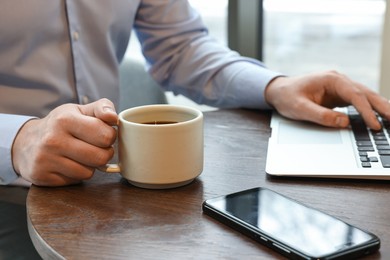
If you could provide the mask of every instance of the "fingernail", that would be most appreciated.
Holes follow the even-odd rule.
[[[108,106],[104,106],[103,109],[103,111],[111,113],[115,113],[115,111],[112,107]]]
[[[377,120],[375,123],[375,127],[374,130],[380,130],[382,127],[381,122],[380,124]]]

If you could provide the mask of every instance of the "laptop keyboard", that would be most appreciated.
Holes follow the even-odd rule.
[[[376,165],[386,168],[390,168],[390,146],[389,142],[390,126],[390,122],[378,116],[379,121],[382,123],[382,129],[378,131],[372,130],[367,127],[364,122],[360,114],[356,110],[355,108],[350,106],[348,109],[348,114],[350,119],[351,125],[356,142],[357,152],[360,158],[361,166],[365,168],[370,168]]]

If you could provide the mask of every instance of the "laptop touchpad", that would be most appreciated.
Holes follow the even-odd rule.
[[[341,133],[339,129],[331,128],[317,125],[313,123],[303,122],[293,121],[295,122],[280,122],[279,127],[278,143],[283,144],[338,144],[342,143]]]

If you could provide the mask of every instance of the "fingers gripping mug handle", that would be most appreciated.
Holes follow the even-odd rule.
[[[98,167],[99,170],[107,173],[120,173],[121,171],[120,166],[117,164],[105,164],[107,165]]]
[[[114,163],[108,164],[110,163],[106,164],[107,165],[97,167],[97,169],[103,172],[110,173],[120,173],[121,171],[121,169],[118,163]],[[116,154],[117,152],[117,146],[114,146],[115,152]],[[116,128],[118,127],[114,126],[115,129],[118,129]],[[118,124],[119,126],[119,123]]]

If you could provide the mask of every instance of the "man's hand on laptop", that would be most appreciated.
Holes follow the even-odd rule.
[[[288,77],[279,77],[272,80],[265,90],[265,97],[268,103],[272,106],[282,115],[292,119],[309,121],[331,127],[347,127],[349,124],[349,119],[347,115],[343,113],[335,111],[331,108],[353,105],[362,116],[368,126],[373,129],[377,130],[381,128],[376,116],[376,112],[386,119],[390,119],[390,104],[387,99],[361,84],[353,81],[344,75],[334,71],[310,74],[304,76]]]

